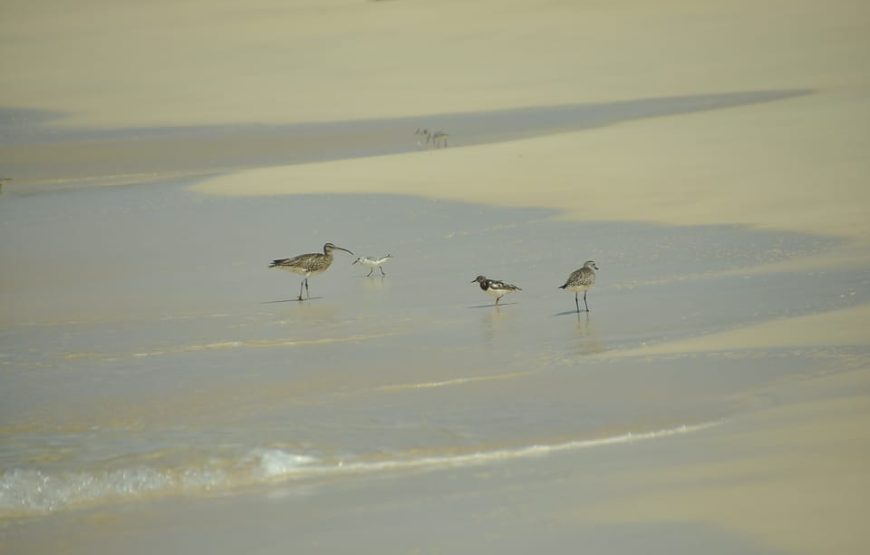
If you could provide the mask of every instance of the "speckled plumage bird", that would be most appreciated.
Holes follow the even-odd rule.
[[[489,279],[479,274],[471,283],[478,283],[481,289],[485,292],[496,297],[495,305],[497,306],[501,298],[506,294],[522,290],[521,288],[515,285],[506,283],[502,281]]]
[[[594,261],[590,260],[585,262],[583,267],[571,273],[565,284],[559,288],[575,292],[575,303],[578,313],[580,312],[579,307],[578,293],[581,291],[584,292],[584,303],[587,313],[589,309],[586,299],[586,295],[588,290],[593,287],[596,281],[596,275],[595,270],[599,269]]]
[[[351,251],[335,245],[331,243],[326,243],[323,248],[323,253],[312,253],[299,255],[291,258],[277,259],[273,260],[268,268],[277,268],[289,271],[304,276],[300,289],[298,300],[302,301],[302,290],[304,286],[308,299],[310,295],[308,288],[308,277],[322,273],[329,268],[333,260],[332,252],[335,250],[341,250],[348,253],[353,254]]]

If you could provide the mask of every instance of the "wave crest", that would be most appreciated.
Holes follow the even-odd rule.
[[[202,465],[179,468],[158,469],[142,465],[123,469],[97,472],[60,472],[52,474],[33,469],[15,469],[5,472],[0,479],[0,516],[22,516],[47,513],[77,506],[153,496],[160,496],[230,490],[234,488],[294,479],[395,471],[423,471],[491,464],[505,461],[544,456],[565,452],[664,438],[698,431],[715,426],[717,422],[636,433],[628,433],[598,438],[457,454],[399,457],[388,459],[352,458],[333,461],[324,461],[312,456],[270,448],[255,448],[237,458],[213,459]]]

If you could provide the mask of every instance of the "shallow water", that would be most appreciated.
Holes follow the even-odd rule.
[[[227,199],[191,194],[182,182],[156,185],[4,196],[0,205],[2,260],[0,352],[0,513],[4,518],[34,517],[144,500],[235,493],[289,480],[289,488],[443,468],[476,467],[516,460],[696,434],[740,414],[753,392],[773,383],[812,375],[846,350],[813,349],[732,356],[690,356],[621,360],[607,359],[608,352],[785,317],[856,305],[870,300],[867,272],[820,272],[812,274],[757,274],[749,271],[754,265],[814,254],[837,245],[833,240],[731,227],[676,228],[626,223],[556,221],[542,210],[508,210],[395,196],[321,196]],[[371,276],[340,251],[328,273],[311,279],[311,301],[296,303],[299,277],[266,268],[270,259],[318,250],[326,240],[370,257],[393,253],[384,277]],[[599,262],[599,283],[589,294],[590,314],[576,314],[573,298],[556,287],[587,258]],[[481,273],[522,286],[498,308],[470,280]]]

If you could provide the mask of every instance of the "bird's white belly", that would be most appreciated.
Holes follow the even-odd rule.
[[[360,258],[359,263],[371,268],[377,267],[381,265],[389,260],[390,258],[376,259]]]
[[[281,266],[280,269],[300,275],[307,277],[314,275],[317,275],[323,272],[326,269],[314,270],[308,270],[301,267]]]
[[[588,290],[591,286],[592,285],[573,285],[575,286],[570,286],[566,288],[568,291],[575,292],[584,292]]]

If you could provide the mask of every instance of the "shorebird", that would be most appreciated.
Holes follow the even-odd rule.
[[[425,141],[423,143],[419,137],[417,143],[417,147],[423,147],[431,143],[434,148],[444,147],[448,146],[447,141],[448,134],[443,131],[438,131],[432,132],[428,129],[424,128],[417,128],[414,134],[420,137],[425,137]]]
[[[496,301],[495,305],[498,306],[500,299],[505,295],[512,292],[521,290],[520,287],[497,280],[492,280],[485,277],[486,276],[479,275],[470,283],[479,283],[480,288],[485,292],[496,297]]]
[[[447,147],[447,141],[448,133],[441,131],[436,131],[431,135],[432,143],[435,148],[443,147]]]
[[[417,128],[414,134],[418,137],[417,142],[417,146],[421,148],[426,144],[428,144],[430,139],[430,133],[428,129],[422,128]],[[425,137],[425,141],[424,143],[422,137]]]
[[[382,264],[386,263],[392,258],[392,254],[388,254],[383,257],[377,259],[368,257],[360,257],[355,260],[351,265],[359,263],[365,266],[370,267],[370,271],[366,277],[371,276],[375,267],[379,269],[382,275],[385,276],[385,273],[382,268]]]
[[[310,293],[308,293],[308,277],[322,273],[329,268],[333,260],[332,252],[335,250],[341,250],[353,254],[350,250],[345,249],[328,242],[323,246],[323,254],[319,253],[312,253],[299,255],[292,258],[276,259],[271,262],[268,268],[280,268],[304,276],[300,289],[298,300],[302,301],[302,290],[304,286],[308,298],[310,298]]]
[[[586,298],[586,292],[596,283],[596,275],[595,270],[598,270],[596,263],[591,260],[585,262],[583,267],[571,273],[564,285],[560,286],[561,289],[575,292],[575,303],[578,313],[580,312],[579,307],[578,292],[584,291],[584,304],[586,308],[586,312],[590,312]]]

